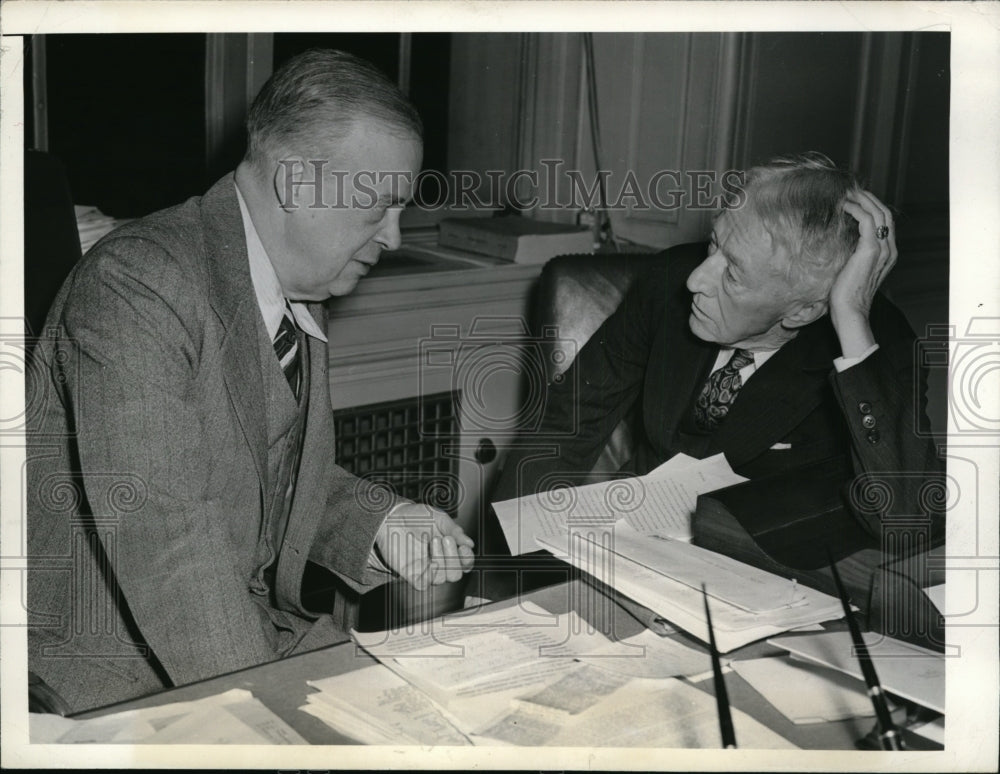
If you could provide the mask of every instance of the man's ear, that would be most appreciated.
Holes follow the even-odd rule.
[[[789,311],[782,319],[782,326],[788,329],[792,329],[805,326],[817,320],[827,312],[828,308],[828,303],[826,299],[809,302],[800,302]]]
[[[274,192],[280,207],[286,211],[291,211],[301,206],[301,192],[305,171],[305,161],[300,157],[294,156],[279,160],[275,170],[273,181]]]

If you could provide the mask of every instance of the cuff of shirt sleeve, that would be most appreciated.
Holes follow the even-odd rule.
[[[383,562],[376,546],[373,546],[368,558],[367,567],[370,570],[374,572],[387,573],[392,573],[391,569]]]
[[[369,554],[368,561],[368,569],[377,572],[395,574],[393,570],[384,562],[378,549],[377,544],[374,544]],[[409,503],[409,501],[403,501],[395,504],[386,515],[386,519],[390,518],[395,510],[401,506]]]
[[[835,358],[833,362],[835,368],[838,373],[841,373],[863,361],[880,348],[876,342],[863,353],[860,356],[848,358],[842,357]]]

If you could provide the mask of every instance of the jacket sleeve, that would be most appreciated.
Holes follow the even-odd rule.
[[[334,572],[352,589],[362,593],[397,576],[377,559],[372,561],[375,537],[390,510],[398,504],[407,501],[396,496],[390,489],[355,476],[337,465],[332,465],[330,472],[331,484],[327,498],[325,512],[312,543],[309,554],[310,560]]]
[[[943,536],[944,469],[926,420],[926,372],[917,361],[914,334],[900,311],[882,298],[872,309],[871,323],[879,348],[863,361],[830,377],[850,436],[851,454],[856,477],[851,486],[848,495],[852,508],[873,535],[881,535],[885,516],[928,517],[936,540]]]
[[[146,240],[120,238],[105,244],[78,275],[62,318],[69,353],[60,374],[81,401],[72,407],[83,487],[95,519],[115,522],[114,543],[104,543],[109,569],[143,638],[173,683],[185,683],[278,657],[278,634],[248,592],[246,579],[239,576],[240,561],[225,528],[229,503],[206,497],[204,481],[210,464],[196,453],[206,432],[196,399],[201,325],[195,321],[210,313],[184,273],[163,249]],[[103,489],[118,472],[146,488],[142,506],[124,514],[113,512]]]
[[[634,403],[640,393],[649,357],[651,342],[662,316],[666,291],[666,272],[661,267],[638,277],[618,307],[585,344],[564,374],[547,385],[544,396],[544,413],[538,428],[521,433],[507,458],[492,499],[499,501],[551,488],[561,473],[572,478],[590,471],[615,427]]]

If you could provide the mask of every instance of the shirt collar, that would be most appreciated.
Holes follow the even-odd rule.
[[[273,340],[279,328],[287,300],[283,294],[277,275],[255,228],[244,199],[237,185],[236,190],[245,234],[250,273],[257,300],[269,337]],[[297,325],[307,334],[326,343],[328,338],[319,327],[303,302],[288,302]]]
[[[778,349],[772,349],[752,352],[754,363],[751,367],[755,370],[761,368],[767,360],[777,353]],[[735,351],[733,347],[721,347],[713,371],[713,372],[726,365],[730,360]]]

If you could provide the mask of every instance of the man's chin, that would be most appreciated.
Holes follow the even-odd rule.
[[[714,342],[714,338],[706,331],[697,314],[693,310],[689,316],[689,328],[694,336],[703,341],[711,343]]]
[[[348,281],[341,280],[329,289],[329,294],[326,298],[337,297],[341,297],[349,294],[354,291],[358,283],[358,278]]]

